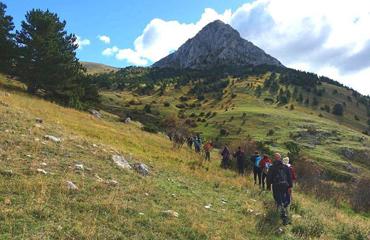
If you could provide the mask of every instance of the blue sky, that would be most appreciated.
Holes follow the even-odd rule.
[[[370,0],[364,0],[243,0],[158,0],[107,0],[103,1],[89,0],[2,0],[8,7],[8,14],[12,15],[18,29],[27,11],[33,8],[48,9],[56,13],[67,22],[67,31],[78,35],[81,47],[78,51],[79,58],[83,61],[97,62],[119,67],[130,65],[142,65],[147,66],[174,51],[188,39],[192,37],[208,23],[217,19],[224,21],[240,32],[241,36],[250,41],[281,61],[285,66],[312,72],[332,78],[365,94],[370,94]],[[100,40],[97,36],[105,36]]]
[[[14,21],[18,30],[21,22],[24,18],[25,13],[33,8],[47,9],[58,14],[60,18],[67,21],[67,32],[74,33],[82,38],[90,40],[90,45],[84,47],[78,51],[79,58],[83,61],[90,61],[103,63],[115,66],[124,66],[130,64],[125,61],[120,61],[114,58],[107,58],[101,54],[104,49],[110,46],[117,45],[123,48],[131,48],[136,37],[140,35],[147,24],[154,18],[161,18],[165,20],[176,20],[188,23],[197,21],[205,8],[209,7],[221,12],[228,8],[235,9],[245,2],[241,0],[226,1],[212,0],[188,0],[184,1],[172,0],[155,0],[107,0],[103,1],[91,0],[57,0],[2,0],[8,7],[7,12],[14,17]],[[99,35],[105,35],[109,36],[111,40],[111,44],[105,44],[96,37]]]

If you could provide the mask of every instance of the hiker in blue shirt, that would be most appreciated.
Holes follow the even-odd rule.
[[[200,153],[202,144],[202,141],[199,134],[198,133],[194,139],[194,144],[195,152]]]
[[[257,182],[257,177],[258,179],[258,183],[260,187],[262,182],[261,180],[262,174],[262,169],[260,167],[260,162],[262,158],[259,156],[259,152],[257,150],[251,157],[251,159],[250,159],[253,165],[254,183],[256,186]]]

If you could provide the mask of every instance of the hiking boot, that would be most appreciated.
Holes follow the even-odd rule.
[[[283,218],[283,225],[285,226],[291,223],[289,221],[287,218]]]

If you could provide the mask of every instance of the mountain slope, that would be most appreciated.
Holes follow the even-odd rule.
[[[213,152],[213,161],[206,166],[198,165],[198,156],[185,148],[173,150],[171,142],[160,134],[150,134],[142,131],[137,123],[124,124],[119,122],[116,116],[103,113],[103,119],[98,119],[89,114],[61,107],[24,93],[21,85],[0,75],[0,151],[1,161],[0,172],[1,200],[0,205],[2,222],[0,235],[1,239],[154,239],[296,239],[297,237],[331,239],[358,234],[366,235],[370,219],[335,207],[331,203],[317,201],[296,191],[294,200],[296,204],[291,213],[296,215],[294,223],[281,235],[276,231],[279,226],[270,192],[261,192],[252,186],[251,181],[237,176],[232,171],[219,169],[217,152]],[[151,168],[151,176],[143,177],[132,171],[127,171],[117,168],[111,159],[112,154],[132,155],[133,162],[138,161],[148,164]],[[44,139],[44,135],[53,135],[63,139],[58,143]],[[66,181],[73,181],[80,190],[68,191]],[[179,213],[178,217],[169,216],[162,212],[170,209]],[[99,179],[118,181],[117,185],[107,184]],[[76,170],[76,164],[83,164],[84,170]],[[44,122],[36,124],[36,118],[41,118]],[[45,170],[47,174],[38,171],[39,168]],[[210,209],[203,207],[211,203]]]
[[[280,151],[286,154],[288,150],[284,144],[291,141],[299,144],[303,154],[321,166],[326,174],[337,180],[350,182],[353,177],[368,176],[370,169],[368,164],[370,143],[369,138],[360,132],[367,128],[368,120],[366,108],[359,97],[355,99],[351,90],[323,82],[318,85],[316,90],[306,89],[292,85],[280,85],[283,92],[289,91],[292,96],[288,103],[282,104],[276,101],[280,94],[271,94],[268,89],[263,89],[264,84],[273,74],[269,71],[257,74],[251,74],[238,78],[230,76],[220,80],[213,77],[195,77],[182,84],[168,84],[164,92],[160,86],[155,86],[150,90],[143,91],[141,87],[127,85],[127,89],[115,91],[108,90],[102,92],[102,108],[108,111],[125,116],[130,116],[137,120],[149,125],[157,125],[161,120],[175,115],[189,127],[191,131],[201,133],[204,138],[213,140],[216,144],[221,145],[250,137],[254,140],[263,143],[273,151]],[[342,103],[345,107],[343,116],[334,115],[330,110],[338,102]],[[343,153],[349,149],[355,152],[365,152],[365,156],[360,159],[348,158]],[[361,169],[360,173],[348,171],[347,166],[349,161],[356,168]],[[181,79],[183,75],[175,75],[167,79],[169,83],[175,79]],[[256,89],[261,89],[260,95],[256,95]],[[214,88],[221,83],[224,88]],[[302,102],[297,100],[301,94]],[[129,79],[138,79],[131,75]],[[188,70],[185,74],[192,75]],[[143,75],[143,69],[139,74]],[[154,81],[149,78],[148,82]]]
[[[183,68],[202,69],[212,67],[219,65],[234,65],[238,66],[249,65],[262,65],[264,64],[278,66],[283,66],[278,60],[265,53],[263,50],[254,45],[250,42],[240,37],[240,34],[229,25],[225,24],[219,20],[217,20],[204,27],[194,38],[190,39],[185,43],[175,52],[153,64],[153,67],[158,67],[162,68],[166,67],[173,68]]]
[[[114,72],[118,70],[119,69],[111,66],[110,66],[98,63],[90,62],[81,62],[81,63],[86,69],[88,74],[96,74],[107,73]]]

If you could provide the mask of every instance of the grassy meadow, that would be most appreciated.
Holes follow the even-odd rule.
[[[232,170],[220,170],[218,151],[213,151],[211,163],[203,163],[201,158],[185,147],[174,150],[171,143],[163,134],[152,134],[142,131],[139,123],[134,122],[127,124],[121,123],[117,117],[108,113],[103,113],[103,119],[98,119],[90,114],[62,107],[29,95],[23,91],[22,85],[0,76],[0,192],[0,239],[299,239],[365,239],[370,230],[370,219],[364,215],[357,214],[345,207],[338,208],[329,202],[317,200],[300,192],[295,192],[291,213],[293,224],[278,232],[279,222],[270,193],[261,191],[252,185],[251,176],[239,177]],[[142,162],[150,166],[151,175],[144,177],[132,171],[117,168],[111,159],[112,154],[122,154],[132,162]],[[236,114],[245,109],[252,120],[261,113],[258,109],[246,106],[234,109]],[[44,135],[52,135],[62,139],[59,143],[44,139]],[[66,181],[73,181],[79,190],[68,190]],[[283,116],[290,111],[271,108],[267,110],[272,114],[284,111]],[[266,128],[257,127],[256,136],[263,136]],[[219,113],[213,121],[219,121],[229,116]],[[171,210],[178,212],[177,217],[162,211]],[[291,114],[297,122],[306,118]],[[83,164],[84,170],[76,170],[76,164]],[[355,134],[351,129],[343,128],[349,134]],[[115,180],[118,184],[112,184],[107,180]],[[37,118],[42,119],[43,123],[36,123]],[[46,174],[42,173],[38,169],[46,170]]]

